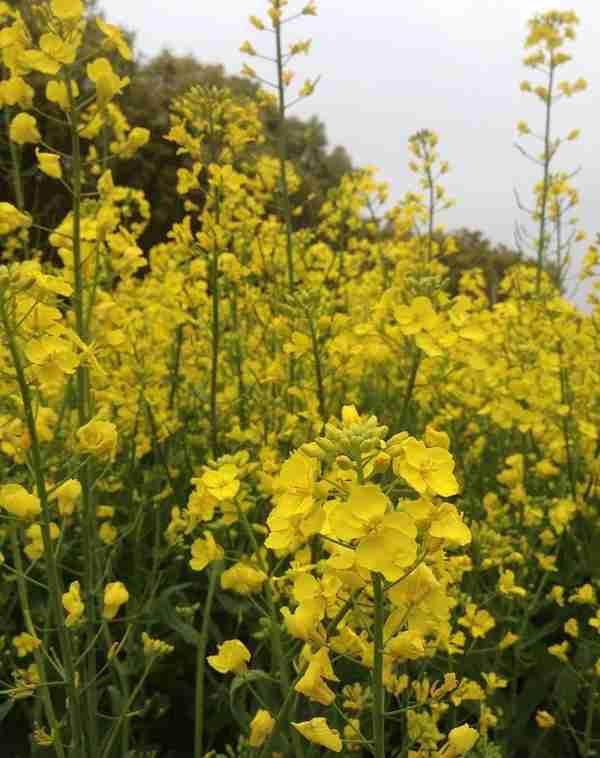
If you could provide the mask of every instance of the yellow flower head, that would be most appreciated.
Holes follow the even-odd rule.
[[[225,590],[230,590],[242,595],[249,595],[261,591],[263,585],[267,578],[266,574],[261,570],[246,563],[239,562],[225,571],[221,576],[221,587]]]
[[[18,518],[26,520],[32,520],[38,516],[41,512],[41,505],[38,497],[30,493],[22,486],[18,484],[7,484],[0,487],[0,507]]]
[[[220,560],[224,557],[224,552],[220,545],[216,543],[211,533],[207,531],[204,534],[204,539],[200,538],[196,539],[191,547],[191,553],[192,557],[189,563],[190,567],[196,571],[202,571],[211,561]]]
[[[299,731],[308,741],[322,746],[334,752],[338,753],[342,751],[343,744],[338,731],[330,728],[325,718],[320,717],[316,717],[308,721],[302,722],[291,722],[293,727]]]
[[[208,662],[215,670],[221,673],[227,673],[232,672],[238,674],[247,672],[247,664],[250,660],[251,654],[245,645],[237,638],[232,640],[228,640],[218,646],[218,654],[206,657]]]
[[[19,658],[24,657],[36,649],[41,646],[41,641],[37,638],[28,633],[25,632],[13,638],[13,644],[17,651],[17,655]]]
[[[234,498],[239,491],[240,483],[238,478],[239,472],[235,464],[223,464],[219,469],[206,471],[202,477],[201,480],[210,494],[218,500],[224,500]]]
[[[129,594],[125,586],[122,582],[118,581],[107,584],[104,591],[104,604],[102,616],[107,620],[112,620],[117,614],[121,606],[127,603],[129,599]]]
[[[9,130],[9,134],[11,141],[21,145],[28,143],[36,144],[41,141],[41,136],[38,130],[36,118],[27,113],[20,113],[11,120]]]
[[[446,449],[439,447],[427,448],[424,443],[411,437],[404,442],[403,447],[404,455],[394,460],[394,471],[408,482],[408,484],[420,494],[430,491],[443,497],[449,497],[457,494],[459,490],[458,483],[453,473],[454,463],[452,456]]]
[[[275,721],[271,715],[267,710],[259,709],[250,724],[250,735],[248,741],[249,746],[256,748],[262,746],[274,729]]]
[[[91,420],[77,431],[77,435],[80,452],[91,454],[101,460],[105,460],[109,461],[113,459],[116,452],[117,444],[117,430],[114,424],[96,417]]]
[[[58,154],[43,152],[36,148],[36,155],[40,170],[47,175],[53,178],[59,179],[62,178],[62,170],[60,161],[60,157]]]
[[[72,626],[78,622],[83,615],[85,608],[80,592],[80,583],[77,581],[73,581],[69,586],[69,591],[62,596],[62,603],[64,608],[68,614],[65,624],[68,627]]]
[[[82,0],[51,0],[51,9],[54,16],[59,19],[65,21],[71,21],[79,19],[83,13],[83,7]]]
[[[122,90],[130,82],[127,77],[121,79],[113,70],[110,61],[105,58],[99,58],[88,64],[86,69],[88,77],[96,85],[96,92],[99,103],[106,103]]]

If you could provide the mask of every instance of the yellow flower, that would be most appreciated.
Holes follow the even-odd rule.
[[[104,544],[108,545],[112,545],[116,540],[118,536],[117,529],[109,522],[103,522],[100,527],[98,531],[98,535],[100,539]]]
[[[569,602],[579,604],[585,604],[594,605],[596,602],[596,593],[592,585],[588,583],[581,586],[569,597]]]
[[[486,692],[489,694],[493,694],[496,689],[505,688],[507,687],[508,683],[506,679],[498,677],[495,672],[486,673],[482,672],[482,677],[486,683]]]
[[[57,500],[59,513],[63,516],[69,516],[73,514],[77,500],[81,497],[82,490],[81,483],[75,479],[69,479],[65,481],[52,492],[49,498],[50,501]]]
[[[259,709],[250,724],[250,735],[248,739],[249,746],[256,748],[262,746],[274,729],[275,721],[271,715],[267,710]]]
[[[32,371],[39,382],[61,384],[65,374],[73,374],[79,364],[79,360],[70,343],[59,336],[48,336],[42,338],[29,340],[25,348],[25,355],[33,366]]]
[[[5,202],[0,202],[0,235],[5,235],[10,233],[21,227],[29,227],[32,222],[31,218],[25,214],[20,212],[16,207],[9,203]]]
[[[218,470],[207,470],[201,478],[201,480],[210,494],[218,500],[225,500],[233,498],[239,492],[240,483],[238,478],[239,472],[235,464],[223,464]]]
[[[334,672],[329,657],[327,647],[322,647],[311,659],[306,670],[301,678],[297,683],[294,689],[308,698],[325,706],[330,705],[335,699],[335,694],[326,684],[325,679],[332,681],[339,681]]]
[[[560,644],[556,644],[548,647],[548,653],[555,657],[564,663],[568,663],[568,652],[570,647],[570,643],[566,640]]]
[[[536,714],[536,721],[539,727],[543,729],[549,729],[555,726],[555,719],[551,714],[544,710],[539,710]]]
[[[80,35],[75,36],[72,41],[67,42],[55,34],[47,32],[41,35],[39,41],[40,50],[51,60],[56,63],[63,64],[70,64],[74,62],[81,39]]]
[[[579,628],[578,623],[576,618],[570,618],[564,625],[564,629],[566,633],[570,635],[571,637],[576,638],[579,636]]]
[[[405,661],[410,660],[417,660],[425,655],[424,639],[420,634],[414,631],[408,630],[399,633],[390,639],[385,648],[385,653],[395,660]]]
[[[21,77],[12,75],[10,78],[0,82],[0,103],[11,106],[18,105],[25,110],[31,109],[34,95],[34,89]]]
[[[218,646],[218,654],[206,657],[208,662],[215,670],[221,673],[227,673],[232,672],[238,674],[247,672],[247,664],[251,657],[251,653],[243,643],[237,639],[228,640]]]
[[[13,644],[17,651],[17,656],[20,658],[24,657],[41,646],[41,641],[37,638],[28,633],[24,632],[13,638]]]
[[[70,102],[67,87],[63,81],[51,80],[46,84],[46,97],[49,102],[57,103],[62,110],[67,111],[70,109]],[[73,100],[79,96],[79,90],[75,81],[71,82]]]
[[[28,143],[37,143],[41,141],[41,136],[37,128],[37,123],[36,118],[27,113],[20,113],[11,120],[9,131],[10,140],[21,145]]]
[[[427,448],[424,443],[411,437],[403,443],[403,455],[394,460],[394,471],[408,482],[408,484],[420,494],[424,494],[428,489],[443,497],[449,497],[458,493],[459,489],[457,481],[453,474],[454,462],[450,453],[442,447]]]
[[[250,22],[256,29],[261,30],[259,31],[265,30],[265,26],[261,19],[254,15],[253,15],[249,17]]]
[[[122,58],[128,61],[131,61],[133,57],[128,44],[122,35],[121,31],[118,27],[105,22],[101,17],[96,16],[96,23],[106,38],[103,46],[109,48],[113,47],[117,49]]]
[[[116,616],[121,606],[127,603],[129,599],[129,594],[125,586],[122,582],[118,581],[107,584],[104,590],[104,602],[102,615],[105,620],[112,620]]]
[[[406,512],[387,512],[390,504],[384,493],[374,484],[352,485],[347,503],[337,502],[329,513],[329,525],[333,536],[346,541],[358,540],[356,551],[356,563],[370,571],[381,572],[390,582],[400,578],[406,568],[414,562],[417,550],[416,539],[417,531],[413,518]]]
[[[469,630],[473,638],[481,638],[487,635],[488,632],[495,627],[495,620],[487,611],[477,608],[476,604],[472,603],[467,603],[465,610],[465,615],[460,618],[458,623]]]
[[[65,622],[66,627],[71,627],[79,621],[83,615],[85,607],[80,594],[80,585],[79,581],[74,581],[69,586],[69,591],[63,594],[62,599],[62,604],[68,615]]]
[[[77,431],[78,445],[81,452],[91,454],[100,460],[104,460],[109,461],[113,459],[116,452],[117,444],[117,429],[113,423],[95,417]]]
[[[191,553],[192,557],[189,563],[190,567],[196,571],[202,571],[211,561],[220,560],[224,557],[224,552],[221,546],[216,543],[211,533],[207,531],[204,534],[204,539],[199,538],[194,541],[191,547]]]
[[[445,503],[432,511],[431,518],[431,524],[429,528],[429,532],[430,536],[443,540],[451,545],[462,546],[469,544],[471,541],[471,533],[455,506],[449,503]]]
[[[259,592],[267,578],[266,574],[261,570],[245,563],[239,562],[222,573],[221,578],[221,587],[225,590],[231,590],[242,595],[248,595]]]
[[[105,58],[99,58],[88,64],[86,69],[88,77],[96,86],[96,90],[97,98],[100,103],[106,103],[123,89],[130,81],[127,77],[121,79],[113,70],[109,60]]]
[[[448,740],[445,750],[440,754],[447,758],[453,758],[465,755],[475,744],[479,737],[479,732],[466,724],[464,724],[451,730],[448,735]]]
[[[54,16],[61,20],[66,20],[70,21],[79,19],[83,13],[83,7],[82,0],[51,0],[51,9]]]
[[[0,487],[0,506],[10,513],[18,518],[26,520],[31,520],[37,517],[41,512],[41,505],[38,497],[30,493],[22,486],[18,484],[7,484]]]
[[[60,156],[57,154],[41,152],[36,147],[36,155],[40,170],[47,175],[53,178],[59,179],[62,178],[62,170],[60,160]]]
[[[507,649],[507,648],[512,646],[520,637],[511,632],[507,632],[499,643],[498,647],[501,650]]]
[[[513,570],[507,570],[501,572],[498,584],[498,588],[501,593],[507,595],[512,595],[520,597],[524,597],[527,594],[525,589],[515,584],[515,578]]]
[[[419,296],[414,299],[410,305],[397,305],[394,311],[394,315],[402,333],[407,336],[417,334],[422,331],[431,331],[438,325],[438,315],[434,310],[430,300],[425,297]]]
[[[145,656],[150,658],[155,657],[159,657],[171,654],[174,650],[174,646],[155,638],[152,638],[144,631],[141,636],[143,647],[143,651]]]
[[[342,751],[343,744],[338,731],[330,728],[325,718],[320,717],[316,717],[308,721],[302,722],[291,722],[294,727],[309,741],[322,746],[334,752],[338,753]]]
[[[41,524],[35,523],[30,526],[26,531],[26,536],[29,541],[24,550],[25,554],[33,561],[41,558],[44,552],[44,547]],[[49,522],[48,527],[51,541],[56,541],[60,535],[60,530],[54,522]]]

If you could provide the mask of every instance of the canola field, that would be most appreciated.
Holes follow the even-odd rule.
[[[310,97],[317,81],[295,85],[293,63],[311,44],[294,40],[293,19],[318,15],[316,4],[266,0],[264,17],[249,19],[265,50],[244,41],[245,76],[257,82],[256,57],[272,56],[274,85],[243,98],[226,88],[196,85],[172,101],[161,138],[177,149],[177,181],[163,192],[179,195],[182,212],[162,241],[145,249],[141,239],[154,211],[141,190],[117,183],[117,167],[145,150],[151,132],[129,123],[118,103],[130,83],[124,72],[133,52],[121,30],[87,11],[81,0],[33,3],[0,3],[5,188],[0,214],[0,752],[6,758],[279,758],[327,755],[409,758],[592,758],[600,748],[600,323],[593,286],[599,246],[588,242],[580,277],[593,281],[589,309],[584,312],[567,299],[565,285],[573,252],[585,237],[569,220],[578,200],[573,177],[557,169],[556,153],[579,133],[553,133],[552,109],[587,87],[584,79],[563,80],[578,22],[574,12],[550,11],[531,18],[525,45],[523,96],[538,100],[539,125],[517,124],[524,146],[530,136],[540,175],[531,192],[529,255],[509,266],[492,291],[481,266],[452,275],[457,242],[438,228],[440,211],[451,204],[442,184],[449,169],[436,134],[423,128],[408,145],[415,185],[394,205],[372,170],[354,170],[329,191],[314,225],[301,225],[298,198],[303,177],[289,158],[285,116],[296,98]],[[48,227],[30,205],[39,176],[67,199],[69,211]],[[277,125],[272,145],[265,129],[265,113]]]

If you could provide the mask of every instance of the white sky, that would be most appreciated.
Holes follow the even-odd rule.
[[[542,131],[542,102],[519,91],[520,80],[537,76],[521,64],[527,21],[533,14],[551,9],[574,10],[581,19],[576,41],[570,45],[575,60],[562,68],[560,79],[586,78],[588,90],[558,104],[555,118],[556,136],[578,127],[583,132],[579,141],[562,146],[555,167],[569,171],[582,168],[574,181],[581,194],[580,221],[590,240],[600,231],[600,206],[596,194],[600,188],[600,2],[596,0],[553,0],[548,6],[534,0],[317,0],[318,17],[303,17],[286,27],[287,42],[312,37],[313,45],[310,55],[295,60],[298,81],[322,75],[316,93],[294,110],[299,115],[317,115],[325,123],[330,144],[346,147],[355,164],[377,166],[380,178],[389,182],[393,201],[415,188],[413,175],[408,170],[407,138],[421,128],[434,129],[440,136],[439,151],[452,167],[443,184],[458,204],[441,219],[446,228],[464,226],[481,229],[492,241],[512,243],[515,220],[525,221],[515,206],[514,188],[527,200],[538,173],[514,147],[517,120],[526,119],[534,130]],[[255,66],[266,78],[270,71],[238,52],[240,44],[248,38],[260,52],[271,55],[272,35],[257,32],[247,21],[251,13],[264,18],[267,0],[99,0],[108,20],[136,31],[136,50],[149,57],[166,47],[177,53],[191,53],[204,63],[222,63],[228,73],[239,73],[243,61]],[[290,0],[290,9],[300,9],[303,0]],[[521,143],[537,152],[533,140]]]

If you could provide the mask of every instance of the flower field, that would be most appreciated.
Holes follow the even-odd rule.
[[[309,52],[310,40],[295,40],[293,21],[318,15],[316,4],[266,0],[264,18],[250,17],[252,34],[266,47],[243,41],[244,75],[259,85],[249,98],[223,87],[195,85],[171,101],[161,138],[177,152],[176,183],[162,191],[180,198],[181,212],[161,241],[146,247],[142,238],[155,211],[141,189],[118,183],[118,166],[134,159],[150,143],[149,129],[130,125],[120,105],[133,52],[120,29],[86,11],[82,0],[49,0],[28,5],[0,2],[1,102],[5,117],[3,155],[8,180],[0,212],[0,732],[1,758],[309,758],[328,754],[404,758],[592,758],[600,749],[600,320],[593,284],[600,240],[587,245],[580,277],[591,281],[590,308],[583,312],[565,297],[568,268],[585,235],[571,219],[578,200],[573,175],[557,169],[559,147],[579,134],[553,132],[552,111],[587,86],[583,79],[563,80],[578,22],[574,12],[551,11],[531,18],[525,45],[523,96],[538,99],[539,126],[517,123],[524,150],[539,166],[522,239],[525,254],[492,283],[485,267],[453,268],[458,242],[438,226],[441,212],[452,204],[442,184],[448,169],[438,136],[426,128],[411,137],[407,150],[416,185],[394,205],[372,169],[353,170],[329,190],[313,224],[301,223],[303,174],[289,156],[286,115],[296,101],[312,95],[316,79],[295,87],[294,59]],[[48,227],[32,200],[40,176],[69,204],[67,214]]]

